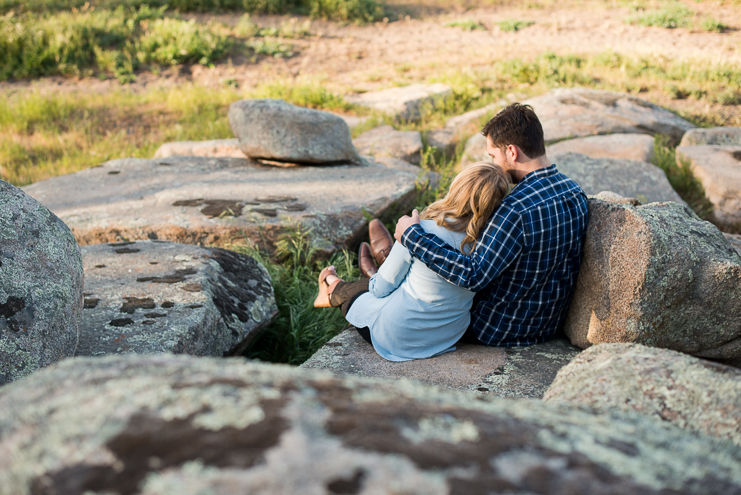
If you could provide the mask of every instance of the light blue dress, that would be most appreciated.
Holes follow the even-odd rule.
[[[396,241],[388,257],[379,270],[370,280],[368,292],[358,297],[352,305],[346,317],[351,324],[358,328],[369,327],[374,349],[382,357],[390,361],[402,361],[427,358],[454,350],[454,345],[466,331],[470,321],[470,310],[475,293],[447,282],[420,261],[412,258],[407,248]],[[439,226],[432,220],[421,220],[421,226],[424,231],[435,235],[455,249],[460,250],[460,244],[466,233],[456,233]]]

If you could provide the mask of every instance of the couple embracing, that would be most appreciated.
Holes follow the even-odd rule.
[[[456,342],[475,343],[496,346],[523,346],[550,340],[564,320],[578,275],[587,223],[587,197],[579,185],[559,172],[546,156],[542,126],[531,107],[515,103],[498,113],[483,129],[491,162],[478,162],[456,175],[445,198],[430,205],[420,215],[415,211],[397,222],[394,241],[379,221],[371,222],[371,250],[367,244],[361,246],[359,262],[368,278],[352,282],[340,280],[332,266],[325,268],[319,276],[319,293],[314,306],[340,308],[346,318],[384,359],[395,361],[427,358],[454,350]],[[369,250],[381,265],[376,271]]]

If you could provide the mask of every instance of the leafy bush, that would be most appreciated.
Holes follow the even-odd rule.
[[[715,19],[711,17],[706,17],[701,23],[701,28],[706,31],[711,32],[716,32],[720,33],[727,29],[727,26]]]
[[[257,54],[264,54],[278,58],[291,57],[293,54],[292,45],[279,42],[279,40],[265,39],[253,39],[248,42],[248,46]]]
[[[308,9],[310,16],[316,18],[323,18],[338,21],[364,23],[379,20],[384,17],[384,11],[378,3],[373,0],[301,0],[299,6]]]
[[[276,81],[263,84],[250,93],[250,97],[255,98],[271,98],[282,99],[290,103],[304,107],[338,111],[358,110],[348,103],[340,96],[333,94],[317,81],[303,82],[296,83],[291,81],[285,82]]]
[[[671,29],[690,26],[692,22],[693,12],[681,3],[674,3],[661,9],[649,12],[628,18],[627,22],[634,24],[645,26],[653,26]]]
[[[143,34],[136,45],[138,58],[141,62],[148,63],[152,62],[161,65],[176,65],[186,63],[197,63],[203,65],[207,65],[219,59],[226,53],[230,46],[230,42],[225,38],[211,31],[206,27],[200,26],[193,20],[187,22],[169,18],[161,18],[149,23],[142,23]]]
[[[510,32],[515,32],[521,29],[523,29],[532,25],[536,22],[532,21],[525,21],[513,19],[507,19],[497,23],[501,31]]]
[[[460,20],[455,20],[445,23],[444,27],[456,27],[460,28],[464,31],[485,30],[487,29],[479,22],[472,19],[458,19]]]

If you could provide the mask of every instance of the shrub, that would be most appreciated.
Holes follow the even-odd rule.
[[[486,30],[486,28],[479,22],[472,19],[458,19],[460,20],[455,20],[445,23],[444,27],[457,27],[465,31],[482,30]]]
[[[715,19],[711,17],[706,17],[701,23],[701,28],[706,31],[711,32],[716,32],[720,33],[727,29],[727,26]]]
[[[510,32],[515,32],[521,29],[523,29],[532,25],[536,22],[532,21],[525,21],[513,19],[507,19],[497,23],[501,31]]]
[[[653,26],[671,29],[690,26],[694,13],[681,3],[675,3],[665,7],[662,9],[649,12],[628,18],[627,22],[634,24],[645,26]]]

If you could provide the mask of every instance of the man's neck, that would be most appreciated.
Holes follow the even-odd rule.
[[[546,168],[551,165],[551,164],[546,155],[541,155],[543,156],[523,162],[516,162],[513,167],[512,164],[508,170],[513,180],[516,183],[520,182],[525,176],[534,171]]]

